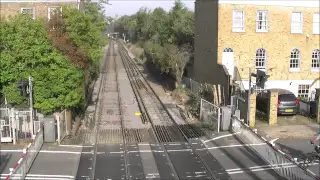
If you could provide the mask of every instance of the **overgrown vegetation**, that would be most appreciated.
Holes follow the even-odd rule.
[[[155,65],[157,65],[162,72],[173,74],[179,84],[182,78],[185,67],[188,62],[192,57],[193,49],[194,25],[194,13],[185,7],[181,1],[176,1],[171,10],[167,12],[161,8],[157,8],[152,11],[142,7],[138,12],[131,16],[121,16],[116,22],[116,29],[120,34],[125,34],[128,40],[139,45],[144,48],[146,55],[150,57]]]
[[[1,32],[0,36],[1,40],[0,47],[1,54],[0,63],[0,84],[1,92],[5,95],[8,102],[15,106],[24,106],[28,104],[28,98],[21,95],[17,87],[18,81],[28,79],[28,75],[32,75],[33,83],[34,107],[43,113],[49,113],[63,108],[80,107],[83,105],[84,95],[85,90],[84,86],[85,74],[89,69],[91,74],[97,74],[97,69],[98,63],[102,56],[102,47],[104,47],[106,40],[102,33],[106,26],[101,8],[101,4],[96,5],[86,1],[84,12],[80,12],[76,8],[70,7],[63,7],[62,17],[58,11],[48,23],[39,19],[34,20],[27,16],[21,15],[12,17],[7,21],[1,20]]]

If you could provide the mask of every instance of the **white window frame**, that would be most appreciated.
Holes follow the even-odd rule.
[[[60,8],[60,12],[62,12],[62,7],[58,6],[49,6],[48,9],[48,22],[51,18],[50,15],[52,8],[54,10]]]
[[[268,11],[266,10],[258,10],[256,14],[256,32],[268,32]],[[259,19],[259,14],[262,13],[262,19],[263,19],[263,16],[265,16],[265,20],[262,20]],[[259,29],[259,23],[262,23],[265,22],[265,26],[261,24],[261,29]],[[265,29],[262,28],[265,27]]]
[[[300,71],[301,63],[301,53],[299,49],[293,49],[290,53],[290,59],[289,64],[290,72],[296,72]],[[297,67],[291,67],[292,64],[296,64],[299,66]],[[297,59],[298,63],[294,63],[291,61],[296,61]],[[294,55],[298,55],[298,57],[291,57]]]
[[[313,34],[320,34],[320,14],[319,12],[315,12],[313,15]]]
[[[240,9],[235,9],[233,10],[232,19],[232,32],[245,32],[245,15],[244,10]],[[241,20],[238,22],[237,22],[235,18],[236,16],[235,14],[238,12],[242,12],[242,22],[241,21]],[[238,28],[236,23],[241,23],[242,23],[242,26],[242,27],[239,26]]]
[[[31,7],[24,7],[20,8],[21,15],[23,12],[23,10],[28,10],[32,9],[32,19],[35,19],[35,8]]]
[[[265,71],[266,69],[266,61],[267,53],[265,49],[264,48],[260,48],[256,50],[255,66],[255,68],[260,70]],[[261,66],[262,65],[257,66],[257,62],[259,64],[264,64]],[[260,53],[258,56],[258,52]]]
[[[298,85],[298,97],[302,97],[307,99],[309,98],[310,86],[309,84],[300,84],[302,85]]]
[[[303,13],[301,12],[292,12],[291,25],[291,33],[294,34],[302,34],[303,32]],[[300,14],[300,21],[299,21],[295,19],[294,18],[294,14]],[[299,23],[300,25],[300,29],[298,30],[295,29],[295,23]]]
[[[311,71],[314,72],[319,72],[320,70],[320,49],[314,49],[312,53],[311,64]]]

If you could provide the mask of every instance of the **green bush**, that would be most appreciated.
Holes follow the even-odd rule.
[[[82,95],[83,71],[73,66],[66,57],[53,47],[47,35],[45,24],[39,20],[32,20],[31,18],[24,16],[17,16],[5,22],[6,21],[1,22],[1,44],[0,48],[1,52],[0,67],[1,78],[0,83],[3,88],[3,91],[9,103],[15,105],[26,104],[26,98],[20,95],[17,86],[18,80],[27,79],[29,74],[34,78],[34,107],[38,109],[43,113],[48,113],[60,108],[79,106],[82,101]]]

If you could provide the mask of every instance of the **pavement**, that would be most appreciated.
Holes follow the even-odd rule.
[[[296,115],[294,116],[278,116],[278,120],[276,125],[268,125],[265,121],[257,120],[256,121],[256,127],[258,130],[260,134],[271,136],[273,138],[277,138],[298,139],[311,139],[315,137],[316,135],[320,133],[320,124],[315,123],[308,118],[301,115]]]

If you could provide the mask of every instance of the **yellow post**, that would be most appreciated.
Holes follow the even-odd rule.
[[[250,102],[247,103],[250,103],[250,111],[249,109],[250,113],[249,113],[250,115],[250,119],[249,126],[251,127],[255,127],[256,115],[255,117],[256,113],[256,93],[252,93],[251,96],[249,93],[250,97]]]
[[[269,125],[272,125],[277,124],[277,108],[278,96],[278,92],[271,92],[270,98],[269,113],[270,113],[269,116]]]

